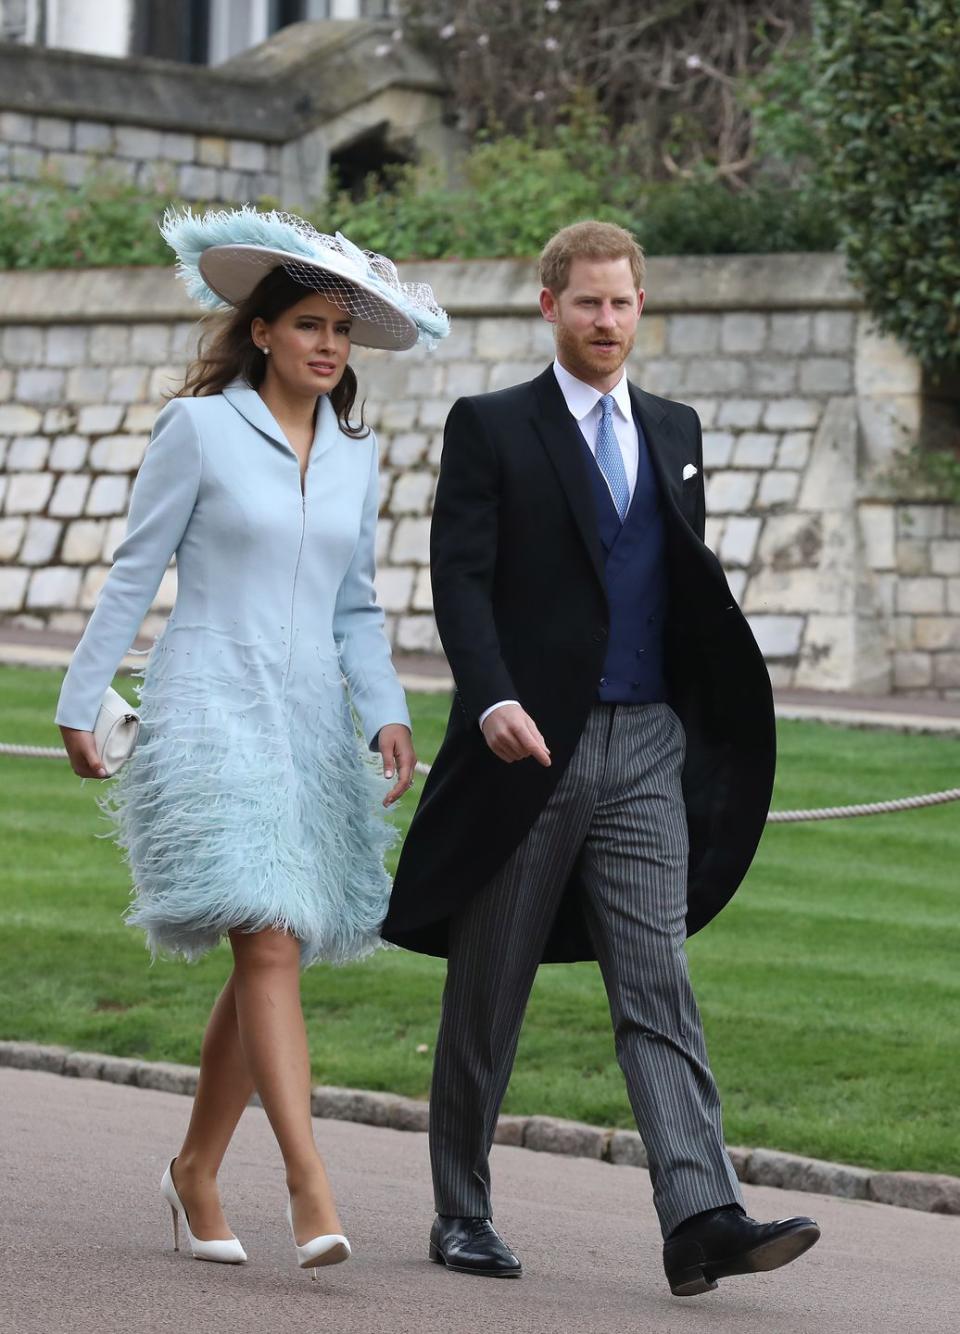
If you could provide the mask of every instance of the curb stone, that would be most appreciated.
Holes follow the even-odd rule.
[[[747,1183],[868,1201],[928,1212],[960,1216],[960,1177],[916,1172],[884,1172],[771,1150],[729,1146],[727,1150],[739,1180]],[[0,1066],[102,1081],[191,1096],[195,1093],[199,1070],[192,1066],[73,1051],[66,1047],[0,1039]],[[612,1130],[554,1117],[501,1115],[493,1142],[537,1151],[589,1158],[617,1165],[647,1167],[646,1153],[639,1135],[631,1130]],[[311,1110],[316,1118],[352,1121],[402,1131],[426,1132],[430,1110],[425,1102],[394,1094],[317,1085],[312,1091]]]

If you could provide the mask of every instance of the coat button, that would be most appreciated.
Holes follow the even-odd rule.
[[[607,631],[606,627],[601,627],[593,634],[593,641],[597,643],[603,642],[607,637]]]
[[[607,678],[601,676],[599,684],[602,686],[606,686],[608,683]]]

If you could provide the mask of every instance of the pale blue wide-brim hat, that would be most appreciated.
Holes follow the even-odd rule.
[[[422,342],[433,345],[449,333],[449,317],[437,303],[429,283],[401,283],[394,263],[384,256],[360,249],[340,233],[325,235],[295,215],[245,206],[194,215],[190,209],[167,211],[161,223],[161,232],[178,257],[177,270],[192,297],[211,310],[241,305],[267,273],[280,267],[305,288],[321,293],[352,316],[351,341],[360,346],[401,351]]]

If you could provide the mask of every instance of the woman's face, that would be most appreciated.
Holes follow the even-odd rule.
[[[341,380],[349,358],[352,317],[321,294],[312,292],[268,324],[258,316],[251,324],[252,339],[261,348],[267,350],[267,374],[289,393],[312,397],[329,393]]]

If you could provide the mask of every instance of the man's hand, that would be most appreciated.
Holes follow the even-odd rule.
[[[490,749],[504,762],[509,763],[531,757],[546,768],[551,765],[550,753],[542,735],[531,718],[519,704],[507,704],[494,710],[486,719],[482,726],[483,735]]]
[[[108,775],[100,759],[93,732],[61,726],[60,729],[66,751],[74,772],[83,778],[105,779]]]
[[[385,778],[392,779],[396,773],[397,781],[382,803],[387,808],[398,800],[411,786],[415,772],[416,760],[410,729],[400,724],[390,724],[381,728],[377,738],[377,746],[383,758],[384,772]]]

